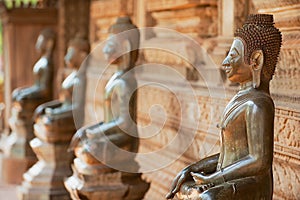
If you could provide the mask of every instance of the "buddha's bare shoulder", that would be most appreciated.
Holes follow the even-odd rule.
[[[267,93],[263,91],[255,90],[255,89],[250,93],[249,97],[250,97],[248,102],[249,108],[249,109],[260,110],[269,112],[273,112],[274,110],[274,103],[270,95]]]

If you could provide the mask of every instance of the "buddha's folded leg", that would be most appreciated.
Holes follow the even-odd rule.
[[[273,191],[272,190],[272,177],[267,175],[263,175],[263,176],[250,177],[227,182],[234,186],[234,194],[233,199],[240,200],[271,200]]]
[[[218,199],[227,200],[232,199],[232,195],[234,191],[232,185],[228,183],[224,183],[216,186],[212,186],[211,184],[207,185],[198,185],[194,183],[196,182],[190,181],[192,182],[187,182],[182,185],[179,193],[178,194],[178,198],[182,200],[213,200]],[[220,193],[223,196],[219,197]]]
[[[218,185],[212,187],[208,186],[197,185],[193,182],[187,182],[183,184],[178,195],[179,199],[184,200],[267,200],[272,199],[272,188],[270,183],[270,179],[267,177],[249,177],[245,178],[234,180],[229,181],[222,184]]]

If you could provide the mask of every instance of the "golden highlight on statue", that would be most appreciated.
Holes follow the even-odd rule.
[[[138,58],[138,54],[140,35],[139,31],[136,26],[132,23],[129,17],[119,17],[109,30],[110,35],[103,49],[105,57],[109,63],[116,64],[118,68],[105,87],[105,92],[102,97],[104,100],[104,121],[97,124],[79,129],[73,138],[69,148],[75,151],[76,158],[74,159],[73,176],[68,178],[65,182],[65,186],[69,191],[73,199],[117,199],[121,200],[142,199],[145,193],[149,189],[149,184],[144,182],[141,178],[141,174],[137,173],[139,168],[138,163],[134,160],[136,151],[138,151],[139,141],[136,123],[136,119],[137,93],[136,95],[137,84],[133,70],[131,70],[135,65]],[[132,173],[123,172],[113,169],[115,165],[123,166],[125,171],[136,172]],[[121,156],[117,150],[132,152],[133,156]],[[113,145],[117,151],[110,149]]]
[[[234,40],[228,55],[223,62],[223,66],[227,74],[229,80],[240,84],[240,89],[227,105],[222,116],[219,126],[221,134],[221,146],[220,153],[203,159],[198,162],[192,164],[181,171],[174,180],[172,186],[170,193],[165,197],[170,200],[177,194],[178,198],[186,200],[207,199],[238,199],[245,200],[272,199],[273,187],[272,165],[273,157],[274,106],[269,90],[269,83],[274,73],[281,45],[281,34],[278,29],[273,26],[273,15],[257,14],[255,15],[250,15],[242,28],[237,29]]]

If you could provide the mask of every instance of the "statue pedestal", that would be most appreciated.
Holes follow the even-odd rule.
[[[33,129],[33,115],[35,108],[43,101],[37,100],[32,100],[30,101],[25,101],[21,103],[19,102],[15,102],[11,110],[11,117],[9,120],[9,125],[12,131],[8,136],[2,138],[1,144],[2,142],[1,148],[4,153],[2,165],[3,180],[8,183],[16,184],[20,184],[22,181],[22,177],[23,173],[27,171],[37,160],[37,159],[29,144],[29,141],[34,138]]]
[[[67,150],[71,139],[76,130],[72,118],[68,119],[60,119],[50,123],[45,117],[40,117],[34,127],[36,137],[29,143],[38,158],[38,162],[29,169],[23,176],[24,180],[22,184],[18,189],[20,199],[28,200],[35,199],[60,199],[70,199],[69,194],[65,188],[63,182],[66,177],[72,175],[71,167],[71,163],[74,157],[72,153],[68,153]]]
[[[91,165],[84,162],[79,158],[74,159],[73,171],[73,175],[65,180],[65,186],[74,200],[84,199],[95,200],[99,199],[104,200],[139,200],[143,199],[144,195],[148,191],[150,184],[141,179],[141,174],[137,174],[121,172],[113,170],[101,164],[95,164]]]

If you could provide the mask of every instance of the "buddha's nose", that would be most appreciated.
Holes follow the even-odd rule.
[[[229,66],[230,64],[230,56],[228,56],[223,60],[222,65],[223,66]]]
[[[104,54],[111,54],[115,52],[115,46],[113,44],[107,43],[102,50]]]

